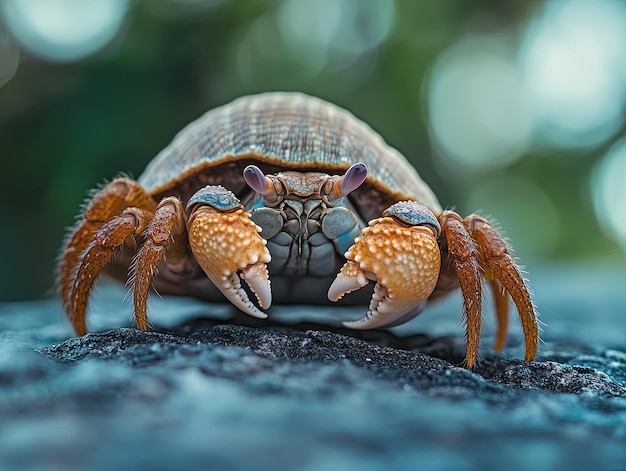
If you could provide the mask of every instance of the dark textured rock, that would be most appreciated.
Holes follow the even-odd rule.
[[[626,407],[626,354],[614,351],[596,352],[595,356],[585,352],[588,361],[594,360],[596,368],[570,365],[551,360],[551,351],[544,352],[544,361],[528,363],[501,355],[489,354],[475,370],[469,371],[450,363],[446,357],[450,353],[449,340],[429,342],[427,349],[430,355],[422,354],[417,346],[410,351],[389,346],[382,347],[374,343],[349,336],[322,330],[298,330],[294,328],[263,328],[224,324],[205,329],[192,331],[187,325],[184,329],[171,329],[168,333],[146,332],[126,328],[74,338],[40,350],[42,354],[66,363],[93,358],[116,361],[130,366],[143,368],[160,364],[182,355],[192,364],[192,360],[203,355],[218,356],[220,360],[199,364],[203,372],[213,377],[223,377],[243,382],[270,370],[280,369],[294,376],[307,365],[349,364],[372,376],[370,381],[379,381],[389,386],[427,392],[436,388],[440,397],[456,397],[465,389],[468,398],[478,396],[487,402],[511,405],[514,401],[524,401],[531,391],[544,393],[576,394],[586,398],[595,397],[595,410],[606,400],[610,402],[612,398],[623,398]],[[339,394],[343,388],[358,388],[358,381],[351,381],[350,376],[345,376],[341,383],[332,385]],[[380,340],[387,344],[395,342],[387,334],[380,332]],[[406,345],[406,339],[399,339],[397,343]],[[256,358],[252,363],[241,358]]]
[[[586,334],[575,306],[571,306],[570,326],[554,328],[558,335],[547,335],[536,362],[521,362],[523,352],[514,330],[510,347],[500,354],[483,349],[479,365],[471,372],[460,367],[465,352],[461,336],[349,331],[299,321],[289,327],[237,317],[234,321],[208,320],[208,315],[224,318],[224,308],[180,300],[155,300],[152,311],[155,328],[150,333],[116,325],[129,325],[128,310],[116,301],[120,291],[104,291],[94,299],[92,321],[101,331],[73,338],[56,301],[0,305],[0,469],[153,469],[368,469],[626,469],[626,354],[623,347]],[[611,332],[626,325],[626,321],[617,310],[625,300],[600,294],[597,299],[614,304],[604,310],[615,317],[599,318],[604,305],[596,303],[594,322],[603,322]],[[436,308],[440,318],[420,320],[425,332],[437,332],[450,310],[454,334],[458,307],[455,300]],[[296,316],[305,308],[291,308]]]

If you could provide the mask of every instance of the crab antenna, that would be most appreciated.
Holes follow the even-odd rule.
[[[246,182],[253,190],[261,195],[265,196],[269,192],[268,187],[268,181],[261,169],[254,165],[248,165],[243,172],[243,177]]]

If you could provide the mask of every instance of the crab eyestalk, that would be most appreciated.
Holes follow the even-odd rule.
[[[344,175],[330,177],[324,190],[328,199],[333,200],[341,198],[349,194],[360,186],[366,179],[368,171],[364,163],[357,163],[350,166]]]
[[[259,305],[263,310],[271,306],[271,291],[267,265],[271,259],[269,252],[265,246],[266,242],[258,233],[262,230],[254,223],[233,194],[221,187],[209,186],[197,192],[190,200],[187,206],[191,211],[188,222],[189,243],[195,258],[208,277],[230,302],[244,312],[254,317],[263,318],[267,317],[250,299],[241,285],[240,278],[244,280],[256,296]]]
[[[285,193],[285,189],[279,179],[278,179],[273,175],[266,176],[259,167],[252,165],[248,165],[243,172],[244,181],[257,193],[261,195],[266,205],[271,206],[278,203]]]
[[[345,255],[347,260],[329,289],[328,296],[331,301],[337,301],[346,294],[359,289],[364,286],[371,280],[376,283],[367,314],[359,320],[343,323],[348,327],[358,329],[366,329],[392,326],[410,319],[419,313],[436,286],[440,271],[441,257],[438,243],[439,225],[435,217],[424,207],[414,202],[402,202],[394,205],[383,213],[384,217],[372,220]]]

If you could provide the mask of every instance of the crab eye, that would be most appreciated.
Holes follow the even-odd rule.
[[[351,165],[343,176],[334,176],[329,178],[323,191],[330,200],[337,200],[349,194],[360,186],[366,179],[368,171],[366,165],[362,163],[358,163]]]
[[[264,174],[260,168],[254,165],[248,165],[243,172],[244,179],[251,189],[262,196],[264,205],[277,205],[285,194],[285,190],[280,180],[273,175],[267,176]]]
[[[368,171],[366,166],[362,163],[356,163],[349,168],[341,179],[340,182],[341,194],[346,195],[350,193],[359,187],[365,180],[367,176]]]
[[[254,165],[249,165],[243,170],[243,175],[244,179],[249,186],[256,192],[262,195],[266,195],[268,192],[268,183],[267,178],[264,174],[260,168]]]

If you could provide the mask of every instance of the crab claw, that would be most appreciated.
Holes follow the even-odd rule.
[[[267,309],[271,304],[271,288],[266,264],[271,260],[269,252],[265,246],[266,242],[259,234],[261,230],[251,219],[249,214],[240,209],[228,212],[223,212],[210,206],[197,206],[189,218],[188,227],[189,243],[195,258],[208,277],[230,302],[244,312],[255,317],[264,318],[268,315],[263,313],[251,302],[239,279],[244,280],[255,295],[261,309]]]
[[[389,327],[405,321],[419,314],[436,285],[439,276],[441,259],[440,250],[437,240],[439,227],[434,216],[426,222],[422,221],[417,224],[404,218],[399,218],[393,213],[388,213],[394,217],[384,217],[371,221],[360,237],[356,238],[353,246],[344,254],[347,260],[329,289],[328,296],[331,301],[337,301],[346,294],[359,289],[372,280],[376,283],[367,314],[359,320],[343,323],[348,327],[358,329]]]

